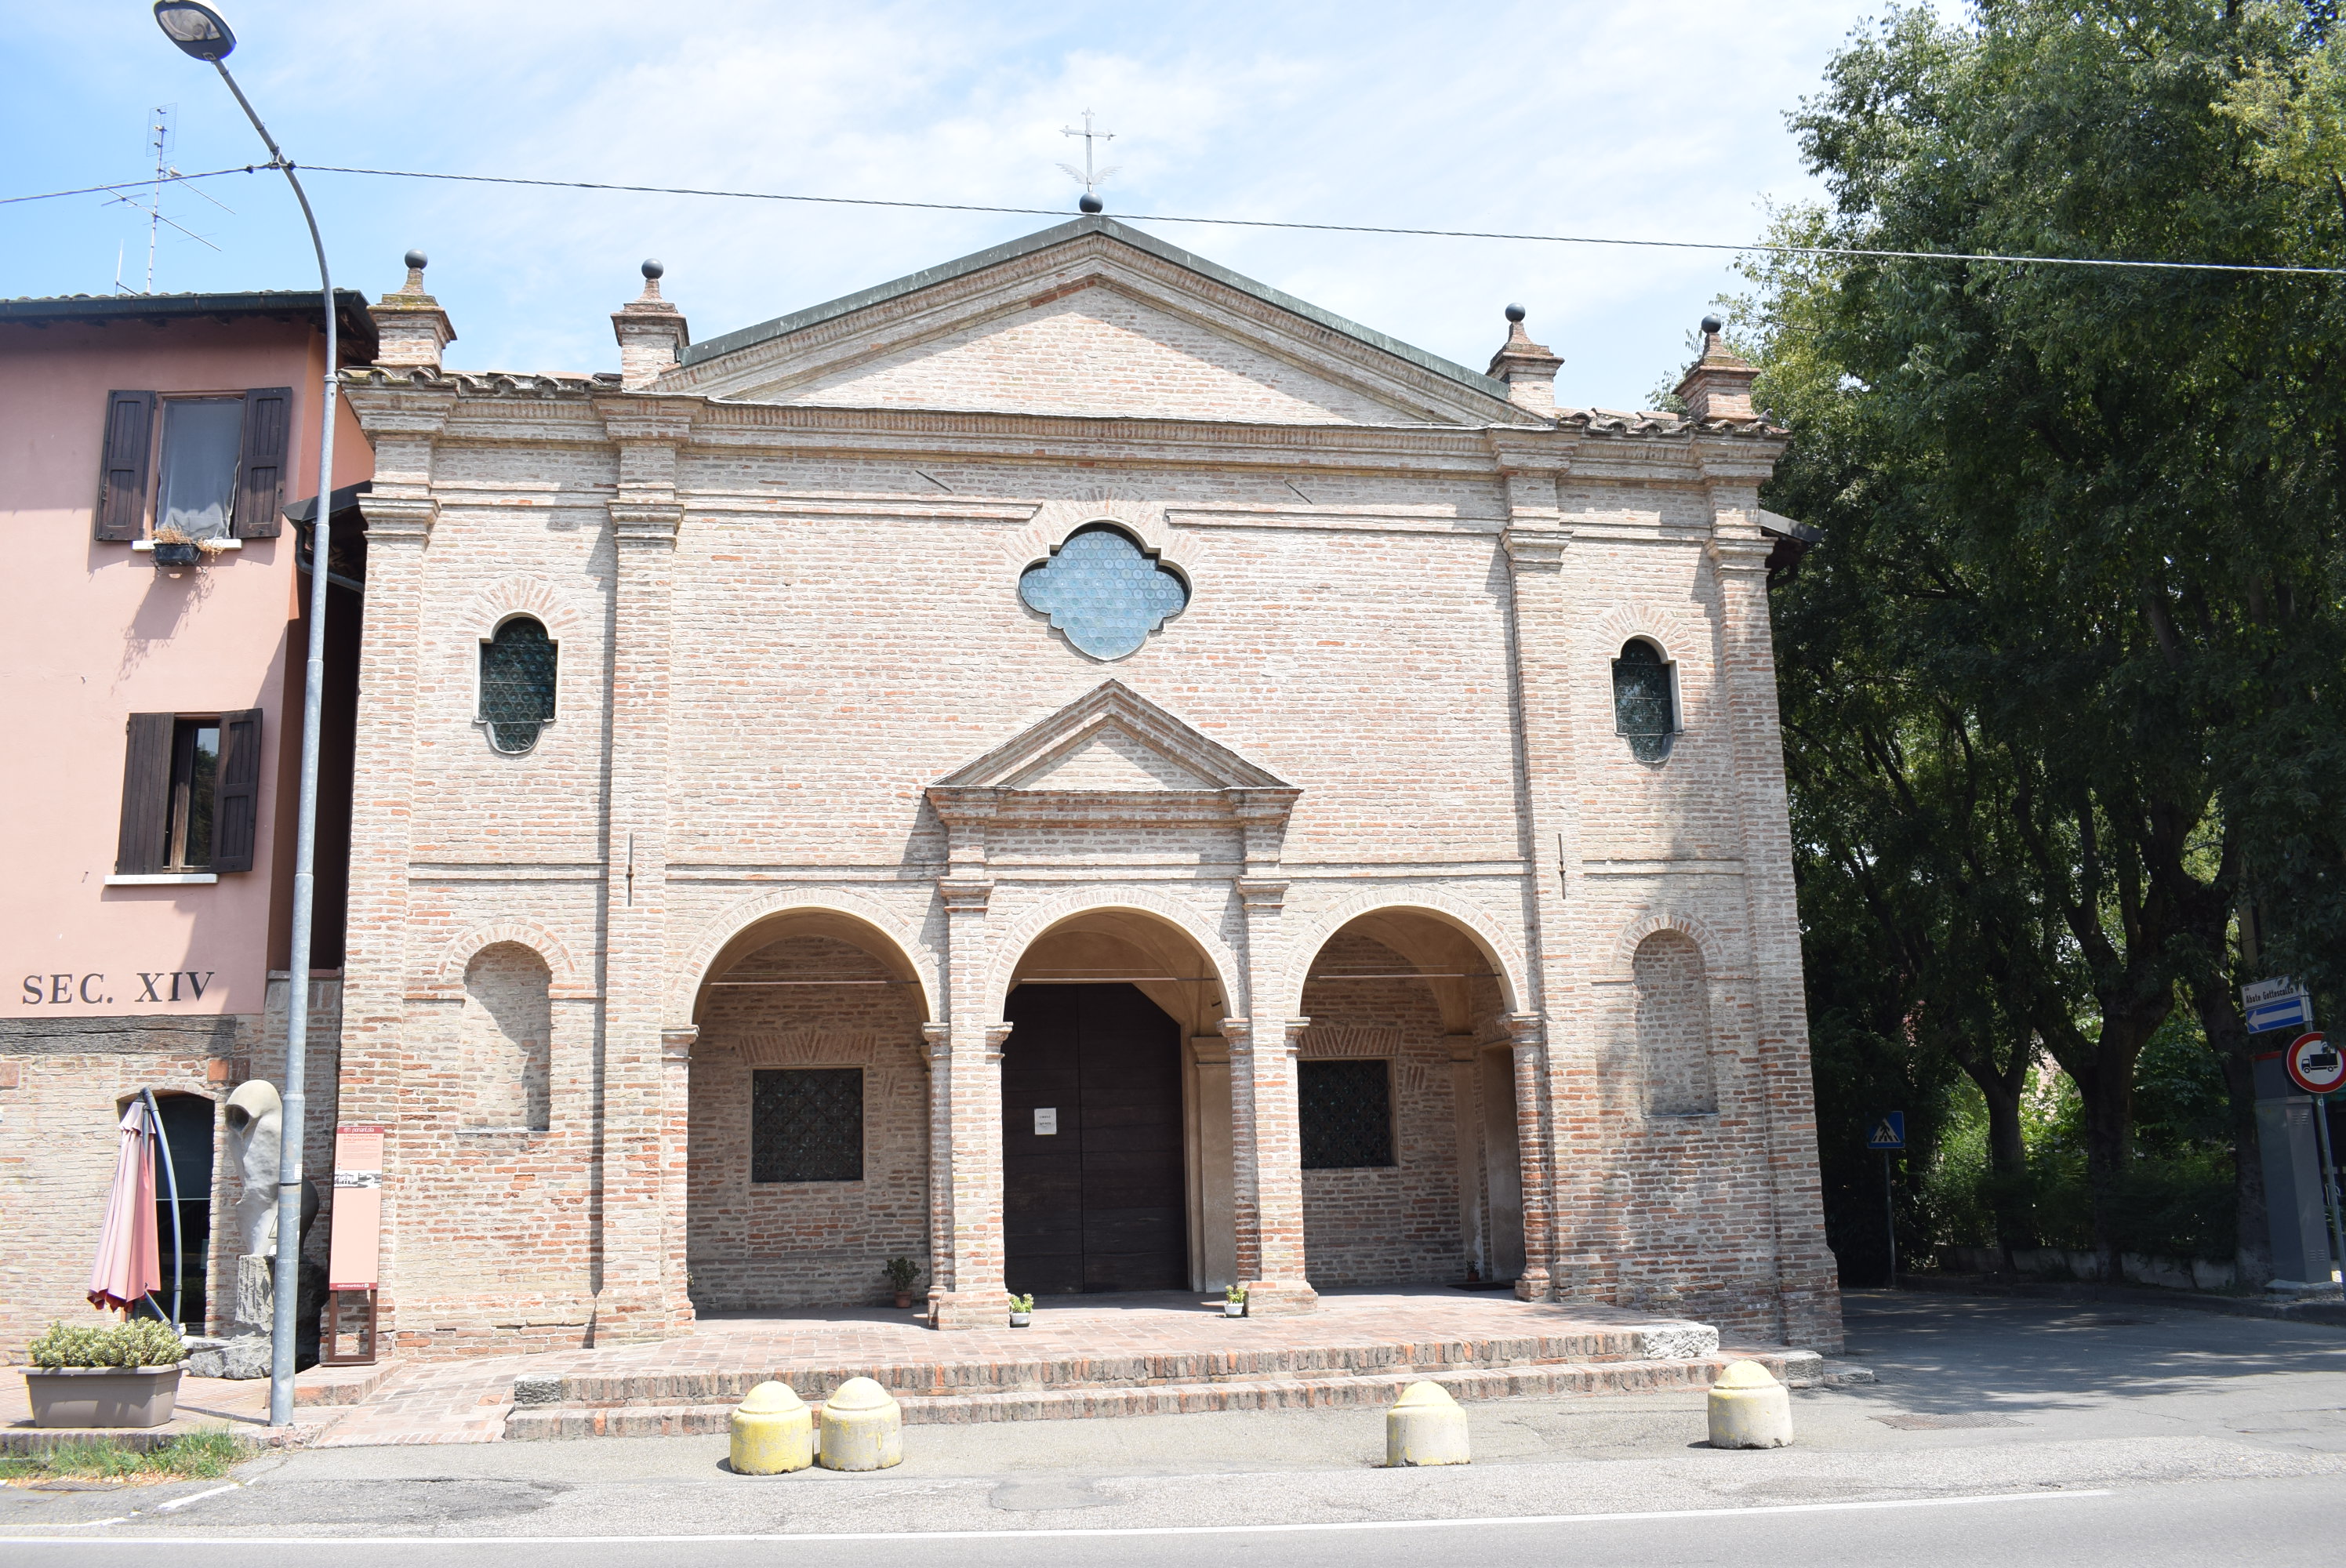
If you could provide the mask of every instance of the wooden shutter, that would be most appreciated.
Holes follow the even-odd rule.
[[[128,740],[117,866],[117,874],[149,874],[161,871],[167,855],[171,759],[176,717],[172,714],[131,714],[128,720]]]
[[[211,868],[216,873],[252,870],[257,824],[257,797],[260,769],[262,709],[224,713],[219,719],[220,755],[218,765]]]
[[[283,484],[291,436],[291,389],[286,388],[250,390],[245,395],[239,488],[232,523],[232,535],[238,538],[272,538],[280,535]]]
[[[99,540],[135,540],[142,535],[146,509],[153,422],[157,395],[154,392],[109,392],[103,441],[100,488],[96,509],[95,537]]]

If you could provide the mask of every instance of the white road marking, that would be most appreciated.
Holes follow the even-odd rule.
[[[1741,1517],[2086,1499],[2115,1495],[2105,1488],[1965,1496],[1595,1513],[1190,1526],[735,1534],[426,1536],[158,1536],[179,1545],[478,1545],[495,1546],[755,1543],[902,1543],[966,1540],[1036,1540],[1258,1534],[1423,1528],[1439,1529],[1542,1526]],[[0,1544],[72,1543],[62,1537],[0,1537]]]
[[[157,1504],[152,1512],[159,1512],[172,1511],[202,1500],[239,1490],[241,1483],[231,1482],[197,1493],[169,1500]]]

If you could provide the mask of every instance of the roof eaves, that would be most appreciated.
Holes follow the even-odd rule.
[[[225,292],[26,297],[0,300],[0,321],[38,325],[60,322],[298,315],[317,310],[317,290],[270,290]],[[363,295],[354,290],[337,289],[335,295],[339,355],[345,364],[370,362],[379,347],[376,331]]]
[[[856,311],[1091,234],[1101,234],[1304,318],[1502,402],[1511,402],[1508,384],[1338,315],[1104,216],[1086,216],[863,290],[692,345],[682,354],[681,364],[688,366],[793,333]]]

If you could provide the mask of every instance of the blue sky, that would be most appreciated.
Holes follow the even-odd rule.
[[[1851,0],[1545,5],[761,5],[404,0],[395,5],[225,0],[241,42],[230,66],[298,162],[1073,209],[1078,188],[1055,166],[1082,150],[1060,132],[1089,107],[1112,132],[1108,210],[1734,241],[1759,233],[1769,204],[1814,197],[1785,119],[1850,31],[1882,7]],[[310,178],[338,282],[375,295],[400,283],[402,252],[420,246],[459,334],[447,361],[467,369],[616,369],[607,314],[638,289],[637,263],[655,254],[697,337],[711,337],[1042,228],[1056,219],[465,186],[322,174]],[[1566,358],[1557,393],[1566,404],[1634,407],[1686,357],[1688,331],[1730,278],[1725,255],[1502,242],[1307,234],[1161,222],[1154,233],[1259,279],[1479,370],[1504,337],[1504,304],[1525,302],[1534,334]],[[0,132],[11,152],[0,195],[134,178],[148,168],[148,110],[176,105],[176,167],[192,172],[257,159],[260,148],[217,77],[168,46],[138,2],[0,3],[10,46]],[[164,230],[155,263],[158,291],[308,286],[314,279],[305,233],[281,178],[238,174],[204,185],[231,213],[180,189],[163,209],[219,249]],[[145,216],[83,196],[0,209],[0,296],[98,292],[145,282]]]

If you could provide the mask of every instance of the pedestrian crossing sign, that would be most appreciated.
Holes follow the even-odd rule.
[[[1905,1146],[1904,1119],[1902,1112],[1886,1112],[1875,1120],[1868,1135],[1867,1145],[1870,1149],[1888,1152],[1903,1150]]]

